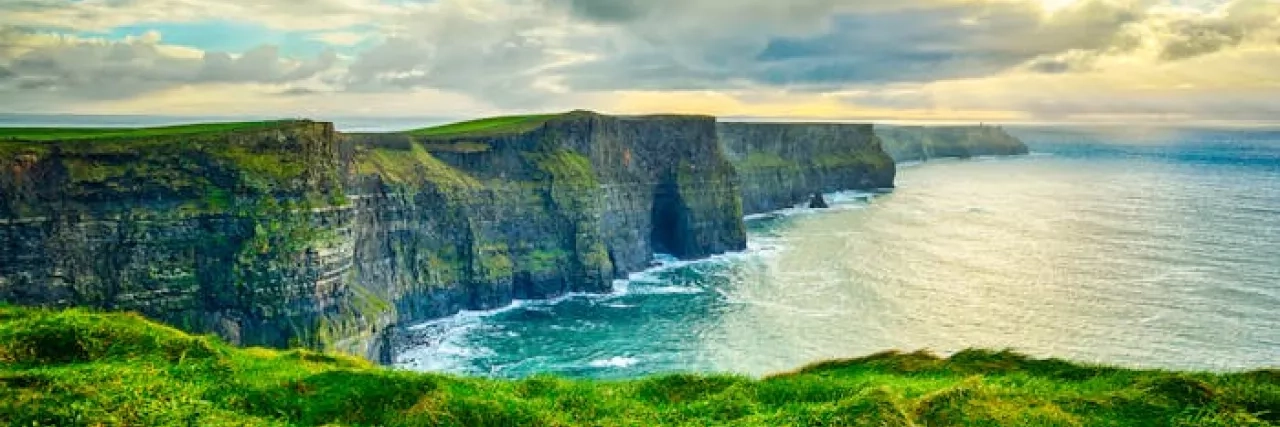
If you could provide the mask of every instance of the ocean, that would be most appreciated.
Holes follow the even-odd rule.
[[[756,376],[789,370],[824,359],[856,357],[888,350],[929,350],[943,355],[967,348],[1010,349],[1037,356],[1133,367],[1227,371],[1280,366],[1280,132],[1223,130],[1012,128],[1034,151],[1030,156],[935,161],[901,167],[897,187],[891,191],[835,193],[833,210],[792,209],[749,218],[749,250],[688,263],[661,256],[662,266],[617,282],[611,295],[573,295],[551,301],[524,301],[499,311],[466,313],[412,327],[418,339],[430,343],[401,353],[395,363],[400,368],[509,378],[543,374],[598,378],[624,378],[675,372],[722,372]]]

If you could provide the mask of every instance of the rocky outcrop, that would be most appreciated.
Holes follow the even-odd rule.
[[[985,126],[910,127],[878,126],[876,132],[883,142],[884,149],[896,162],[925,161],[936,158],[967,158],[977,156],[1000,155],[1019,155],[1029,153],[1025,144],[999,127]]]
[[[744,211],[749,214],[767,212],[809,202],[815,194],[846,190],[887,188],[892,187],[896,171],[893,160],[886,155],[871,125],[857,124],[730,123],[722,123],[717,127],[721,142],[741,177]]]

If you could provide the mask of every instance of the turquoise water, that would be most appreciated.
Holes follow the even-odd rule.
[[[943,354],[970,347],[1009,348],[1036,355],[1138,367],[1225,370],[1280,366],[1280,134],[1257,132],[1168,132],[1115,135],[1028,129],[1018,131],[1037,154],[1016,158],[943,161],[904,167],[895,190],[884,194],[840,193],[834,210],[819,211],[796,209],[750,219],[750,250],[694,263],[673,262],[617,283],[618,293],[606,296],[573,296],[550,302],[528,302],[490,313],[467,313],[416,327],[414,333],[432,344],[404,351],[397,362],[402,368],[505,377],[550,373],[581,377],[618,378],[679,371],[713,371],[760,375],[789,369],[821,359],[858,356],[889,349],[929,349]]]

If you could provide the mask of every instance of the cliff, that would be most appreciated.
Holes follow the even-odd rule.
[[[0,145],[0,300],[28,305],[81,306],[136,311],[190,331],[213,332],[236,344],[333,348],[386,360],[395,326],[448,315],[464,309],[493,309],[518,298],[543,298],[576,291],[606,292],[614,279],[648,266],[655,251],[691,259],[746,247],[737,176],[718,143],[714,118],[690,116],[612,117],[576,111],[498,127],[437,129],[401,134],[337,135],[330,125],[303,121],[223,126],[213,132],[159,130],[12,137]]]
[[[887,188],[892,188],[896,171],[893,160],[886,155],[871,125],[764,123],[719,123],[718,134],[725,151],[741,177],[744,212],[749,214],[766,212],[794,206],[818,194],[845,190]]]
[[[140,312],[191,331],[215,332],[236,343],[276,345],[304,344],[311,339],[300,332],[329,314],[344,310],[342,279],[347,272],[339,254],[350,251],[340,224],[349,208],[339,174],[337,136],[330,124],[292,121],[208,128],[193,126],[191,133],[172,128],[117,134],[50,135],[50,141],[0,140],[0,300],[24,304],[58,306],[79,305]]]
[[[682,258],[696,258],[746,247],[736,175],[716,143],[714,118],[687,116],[609,117],[583,111],[555,116],[543,116],[513,126],[455,131],[430,130],[416,133],[351,135],[353,192],[357,208],[354,224],[354,282],[379,300],[390,301],[391,323],[402,324],[445,316],[463,309],[485,309],[503,306],[515,298],[546,298],[570,292],[609,292],[614,279],[648,267],[655,252],[666,252]]]
[[[0,301],[36,306],[82,306],[137,312],[193,332],[212,332],[235,344],[334,349],[388,361],[398,327],[467,310],[493,309],[517,299],[548,298],[572,292],[609,292],[614,280],[649,266],[656,252],[691,259],[745,248],[744,215],[793,206],[821,192],[892,187],[895,169],[870,125],[720,123],[708,116],[614,117],[579,111],[565,114],[493,118],[401,133],[340,135],[329,124],[306,121],[213,124],[144,129],[0,129]],[[914,130],[889,130],[893,141],[910,141],[930,156],[957,152],[938,147],[963,147],[966,154],[990,154],[1017,141],[992,128]]]
[[[915,127],[878,126],[876,132],[883,142],[884,149],[896,162],[919,161],[926,161],[930,159],[951,157],[958,158],[967,158],[975,156],[1002,155],[1019,155],[1028,153],[1028,149],[1024,143],[998,127],[984,126]]]

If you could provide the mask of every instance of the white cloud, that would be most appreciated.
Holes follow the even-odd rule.
[[[132,24],[166,22],[195,22],[213,20],[224,20],[257,23],[270,28],[288,30],[329,30],[347,28],[355,25],[376,23],[385,18],[421,7],[412,3],[393,4],[379,0],[108,0],[5,0],[0,6],[0,25],[99,31]]]
[[[312,37],[315,39],[332,45],[343,46],[351,46],[356,45],[370,38],[372,35],[365,33],[360,33],[349,31],[333,31],[317,33]]]
[[[283,83],[313,78],[337,65],[337,56],[330,51],[306,60],[296,60],[282,57],[274,46],[261,46],[237,55],[220,52],[203,52],[193,49],[161,44],[161,34],[153,32],[119,41],[51,34],[29,33],[12,29],[0,29],[0,66],[6,70],[6,77],[0,79],[0,93],[19,93],[27,99],[44,97],[66,101],[127,98],[176,86],[212,83]]]

